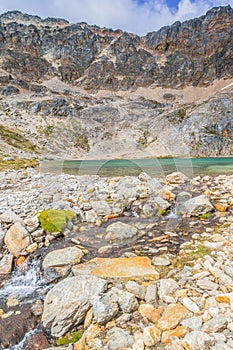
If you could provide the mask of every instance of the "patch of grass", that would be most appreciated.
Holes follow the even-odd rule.
[[[22,158],[15,157],[9,160],[2,160],[4,159],[1,155],[0,158],[0,171],[15,170],[24,169],[28,167],[33,168],[37,167],[39,164],[38,160],[34,158],[30,159]]]
[[[178,255],[173,261],[172,264],[173,268],[184,269],[182,268],[186,265],[190,265],[190,267],[193,263],[194,262],[200,258],[204,257],[206,255],[210,255],[211,253],[211,249],[201,246],[200,246],[194,250],[183,251],[182,254]]]
[[[45,210],[40,213],[38,218],[40,223],[40,225],[45,231],[49,233],[58,232],[63,232],[66,227],[67,220],[68,221],[72,221],[76,216],[77,215],[73,212],[68,210],[56,210],[48,209],[50,210]]]
[[[22,132],[16,129],[13,129],[1,124],[0,125],[0,137],[3,141],[12,146],[18,149],[25,151],[38,153],[38,151],[35,145],[32,144],[22,133]]]
[[[81,339],[83,332],[81,331],[74,331],[76,332],[69,333],[64,336],[59,338],[56,342],[57,346],[64,345],[72,344],[76,342]]]
[[[74,146],[82,149],[88,152],[89,152],[90,148],[88,140],[88,137],[86,135],[82,134],[81,134],[77,136],[75,141]]]

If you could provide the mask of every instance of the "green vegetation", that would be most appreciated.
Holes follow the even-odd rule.
[[[173,260],[172,267],[175,268],[181,269],[182,268],[186,265],[192,265],[193,263],[194,262],[200,258],[204,257],[206,255],[210,255],[211,251],[211,249],[201,246],[200,246],[193,250],[185,250],[179,255]]]
[[[72,344],[76,342],[81,339],[83,332],[81,331],[77,331],[75,332],[69,333],[64,336],[59,338],[56,342],[57,346],[64,345]]]
[[[74,146],[82,149],[88,152],[89,152],[90,148],[88,141],[88,139],[87,135],[83,134],[81,134],[77,136],[75,141]]]
[[[76,216],[77,215],[73,212],[68,210],[56,210],[48,209],[50,210],[45,210],[40,213],[38,218],[39,218],[40,225],[45,231],[49,233],[56,232],[63,232],[66,227],[67,220],[68,221],[72,221]]]
[[[3,158],[0,154],[0,171],[15,170],[24,169],[28,167],[29,167],[33,168],[38,166],[39,165],[38,161],[34,158],[30,159],[14,157],[10,157],[9,160],[4,160],[4,156]]]
[[[3,141],[12,146],[18,149],[20,149],[27,152],[33,152],[38,153],[38,151],[36,148],[36,146],[31,143],[22,133],[22,132],[14,128],[14,129],[8,127],[4,125],[0,124],[0,137]]]
[[[166,215],[167,211],[166,209],[161,209],[158,211],[158,215],[162,216]]]
[[[201,215],[198,217],[201,219],[209,219],[211,217],[211,213],[206,213]]]

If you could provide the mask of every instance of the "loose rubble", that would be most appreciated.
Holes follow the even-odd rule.
[[[56,349],[63,349],[86,350],[140,350],[159,349],[172,350],[233,349],[233,176],[201,177],[190,179],[180,173],[170,174],[165,180],[152,179],[145,174],[132,178],[128,177],[102,178],[98,176],[82,176],[43,174],[30,169],[23,171],[0,172],[1,187],[0,206],[0,273],[1,277],[0,302],[0,349],[14,349],[14,345],[23,342],[22,349]],[[26,298],[16,292],[7,296],[1,292],[17,270],[24,276],[34,258],[39,264],[40,281],[43,286]],[[39,212],[53,208],[53,216],[58,211],[65,222],[57,232],[41,224]],[[70,345],[64,340],[69,339]]]

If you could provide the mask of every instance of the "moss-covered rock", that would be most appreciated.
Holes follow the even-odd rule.
[[[63,232],[66,227],[67,221],[71,221],[75,218],[76,214],[74,212],[67,210],[56,210],[48,209],[50,210],[45,210],[40,213],[38,218],[40,223],[40,225],[45,231],[50,233],[55,232]]]
[[[82,335],[83,332],[81,331],[77,331],[75,332],[69,333],[64,336],[59,338],[56,342],[58,346],[63,345],[72,344],[76,342],[80,339],[81,339]]]

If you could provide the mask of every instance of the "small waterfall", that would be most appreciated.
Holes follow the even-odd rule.
[[[176,207],[175,206],[171,206],[170,211],[170,213],[165,217],[168,219],[176,219],[178,218],[177,211]]]
[[[6,350],[23,350],[25,349],[25,345],[28,339],[32,336],[40,332],[36,329],[37,330],[32,330],[26,333],[24,337],[20,342],[20,343],[16,345],[9,348],[4,349]]]
[[[7,281],[5,285],[0,290],[0,298],[5,298],[10,296],[23,297],[27,297],[45,285],[45,283],[42,278],[40,271],[40,265],[39,261],[33,260],[32,262],[25,264],[23,268],[19,267],[13,272],[9,281]]]

